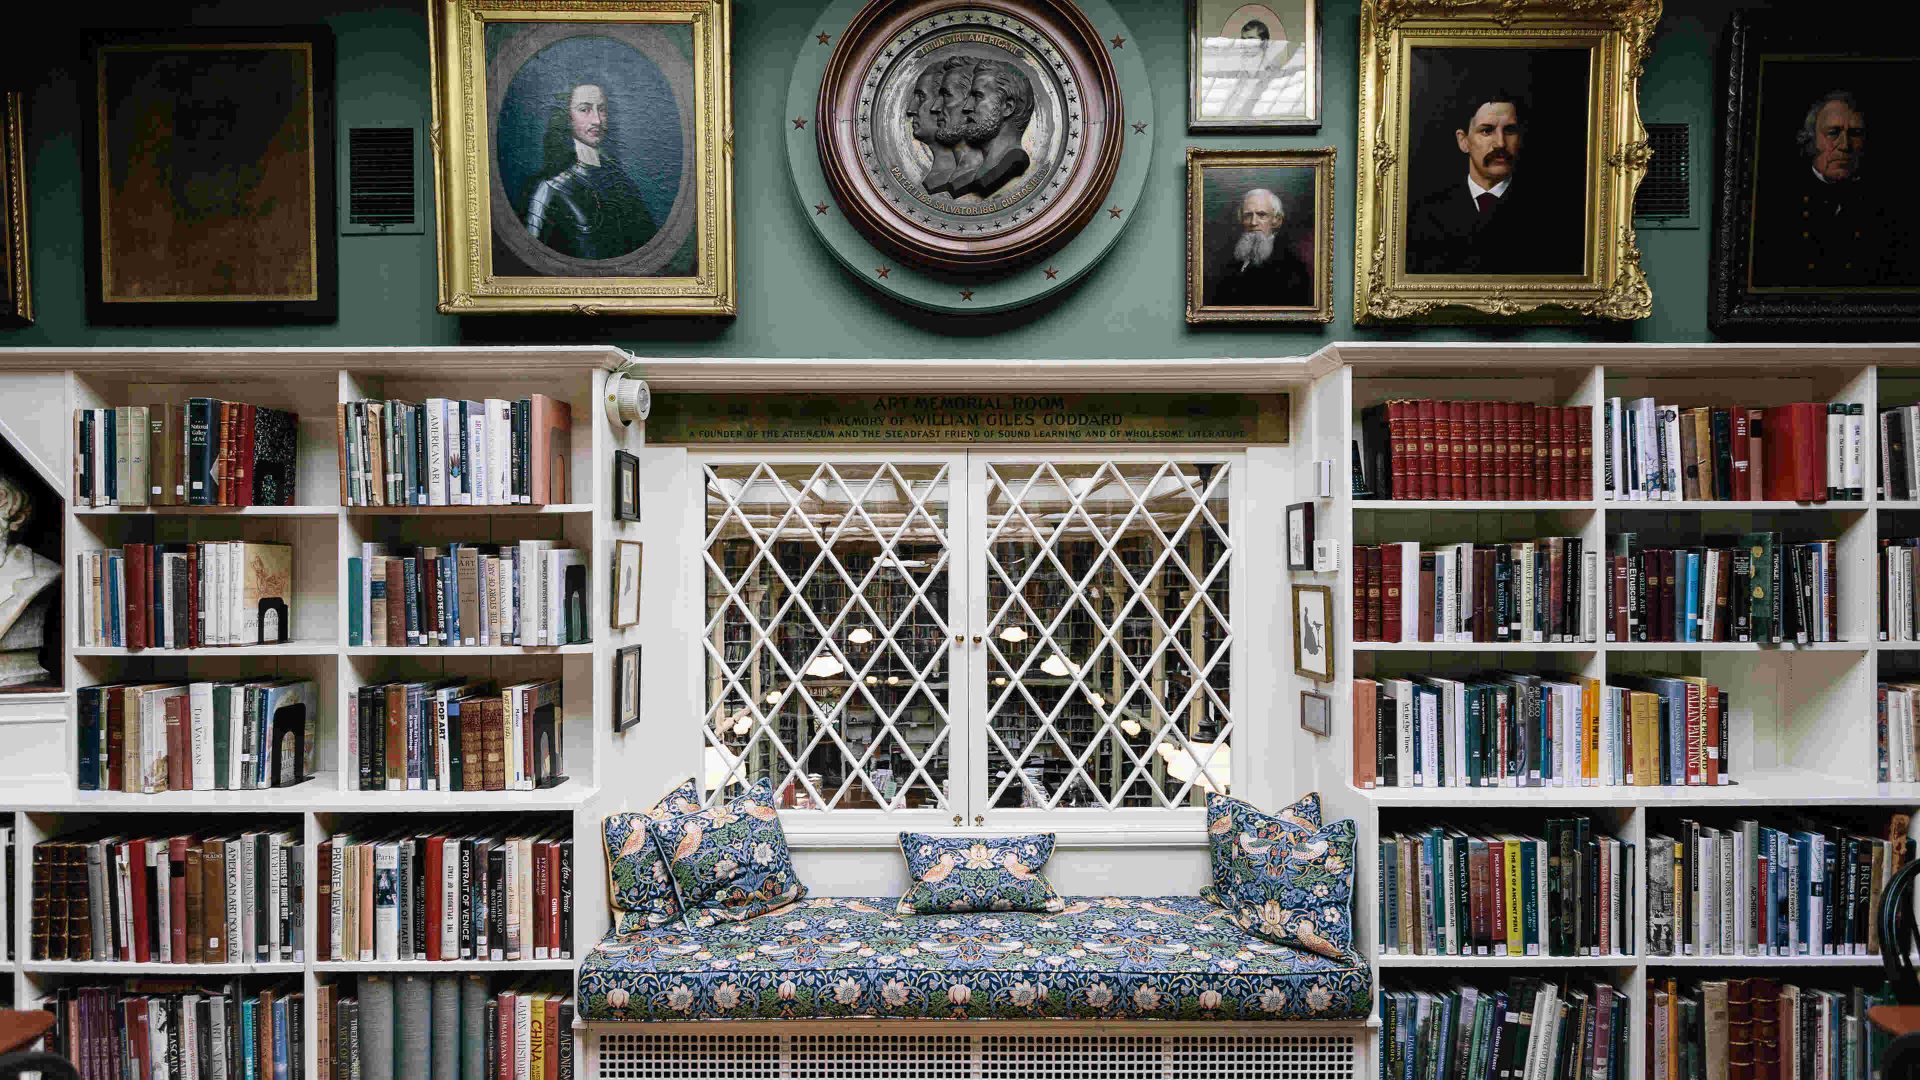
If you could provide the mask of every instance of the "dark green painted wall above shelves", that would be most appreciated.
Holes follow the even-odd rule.
[[[436,313],[432,236],[340,237],[340,318],[336,324],[280,327],[95,327],[85,322],[80,90],[85,85],[79,31],[24,34],[0,54],[27,89],[33,275],[37,325],[0,334],[0,346],[277,345],[321,346],[605,342],[645,355],[789,357],[1158,357],[1295,355],[1341,339],[1704,341],[1709,230],[1642,231],[1643,262],[1654,288],[1654,316],[1631,326],[1355,328],[1351,317],[1358,0],[1329,0],[1324,29],[1326,118],[1319,136],[1193,136],[1184,132],[1185,16],[1180,0],[1113,0],[1155,73],[1155,157],[1135,219],[1105,261],[1079,285],[1050,302],[1004,316],[976,319],[930,315],[883,299],[844,271],[804,225],[784,161],[784,101],[795,49],[812,45],[819,3],[734,2],[735,197],[740,314],[733,320],[461,319]],[[1188,327],[1183,319],[1184,147],[1338,147],[1334,323],[1309,329]],[[424,5],[285,0],[266,9],[283,22],[325,21],[337,35],[337,126],[424,121],[430,110]],[[1713,57],[1729,5],[1670,0],[1641,90],[1646,120],[1691,122],[1696,140],[1712,139]],[[112,25],[258,24],[263,9],[255,2],[190,3],[158,0]]]

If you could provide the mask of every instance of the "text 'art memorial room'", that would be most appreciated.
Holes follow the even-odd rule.
[[[0,40],[0,1080],[1920,1080],[1920,200],[1920,53],[1893,4],[1765,0],[145,0],[15,10]]]

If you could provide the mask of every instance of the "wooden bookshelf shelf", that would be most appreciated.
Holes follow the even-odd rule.
[[[1397,511],[1420,512],[1461,511],[1511,512],[1542,512],[1591,511],[1599,509],[1601,505],[1597,500],[1390,500],[1356,499],[1350,503],[1354,511]]]

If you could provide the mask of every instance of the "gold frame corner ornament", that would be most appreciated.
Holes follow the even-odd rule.
[[[1360,22],[1360,119],[1357,155],[1363,166],[1356,181],[1354,319],[1356,325],[1422,318],[1583,317],[1622,321],[1649,318],[1653,301],[1632,222],[1633,199],[1652,156],[1638,106],[1638,87],[1664,0],[1362,0]],[[1407,274],[1399,270],[1405,227],[1405,146],[1401,145],[1406,56],[1416,45],[1565,43],[1586,40],[1594,55],[1588,123],[1588,186],[1592,194],[1583,231],[1590,259],[1583,275],[1506,275],[1477,277]]]
[[[631,316],[734,316],[737,312],[734,233],[730,45],[730,0],[427,0],[432,106],[430,147],[433,154],[438,310],[446,314],[565,314]],[[492,163],[483,27],[502,21],[687,25],[692,31],[692,151],[684,166],[694,180],[689,194],[694,221],[690,234],[697,253],[695,273],[685,276],[496,276],[492,271],[491,181]]]
[[[1325,324],[1333,322],[1333,249],[1335,241],[1335,147],[1266,150],[1242,149],[1209,149],[1189,146],[1186,151],[1186,201],[1185,316],[1187,324],[1230,323],[1294,323]],[[1310,223],[1314,231],[1314,259],[1309,271],[1314,285],[1315,303],[1309,307],[1229,307],[1204,305],[1205,216],[1203,174],[1207,168],[1310,168],[1314,171],[1313,188],[1316,205]]]

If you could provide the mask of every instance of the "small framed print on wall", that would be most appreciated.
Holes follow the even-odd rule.
[[[611,623],[616,630],[638,624],[639,618],[641,557],[641,545],[635,541],[620,540],[615,542]]]
[[[1287,567],[1292,571],[1310,571],[1316,569],[1313,562],[1314,541],[1313,528],[1313,506],[1310,501],[1289,505],[1286,512]]]
[[[639,463],[637,457],[623,450],[615,450],[614,455],[614,519],[624,521],[641,521],[639,497]]]
[[[617,649],[614,659],[614,677],[613,728],[616,734],[636,725],[640,718],[640,671],[642,646],[636,644]]]
[[[1270,0],[1264,3],[1242,3],[1237,0],[1189,0],[1189,131],[1226,130],[1267,134],[1316,132],[1321,125],[1321,65],[1320,16],[1318,0]]]
[[[1300,718],[1302,727],[1316,735],[1325,737],[1331,735],[1332,717],[1331,699],[1326,695],[1313,691],[1302,691],[1300,701]]]
[[[1319,682],[1331,682],[1334,677],[1334,663],[1331,636],[1331,588],[1327,586],[1294,584],[1292,588],[1293,630],[1293,666],[1296,674]]]

